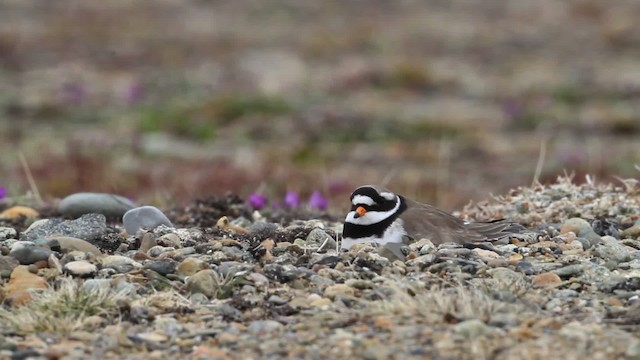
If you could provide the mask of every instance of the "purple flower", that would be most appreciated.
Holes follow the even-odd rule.
[[[326,210],[328,206],[328,200],[318,191],[314,191],[311,195],[309,199],[309,205],[320,210]]]
[[[133,82],[129,84],[126,90],[124,98],[129,105],[135,104],[143,100],[144,96],[144,87],[141,83],[137,82]]]
[[[264,208],[267,203],[267,199],[264,195],[257,193],[253,193],[249,196],[248,201],[250,205],[250,206],[257,210]]]
[[[8,193],[6,188],[2,186],[0,186],[0,199],[4,199],[7,195],[7,193]]]
[[[292,208],[300,205],[300,200],[299,196],[296,192],[292,191],[288,191],[286,194],[284,201],[284,205],[287,207]]]
[[[83,84],[79,83],[65,83],[62,89],[62,100],[68,104],[73,105],[78,105],[84,102],[87,97],[87,90]]]

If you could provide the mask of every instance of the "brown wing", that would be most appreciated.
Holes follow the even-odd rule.
[[[492,222],[465,223],[461,220],[445,212],[430,205],[418,203],[408,199],[405,199],[409,208],[400,216],[404,219],[404,226],[408,235],[416,240],[423,238],[429,238],[434,244],[438,245],[447,242],[462,243],[477,242],[496,239],[509,233],[510,223],[498,221]]]

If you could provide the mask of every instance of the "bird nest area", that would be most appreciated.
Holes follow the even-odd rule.
[[[470,249],[454,244],[435,245],[425,238],[411,244],[406,259],[389,258],[372,245],[357,245],[346,251],[336,251],[343,217],[306,209],[255,211],[242,199],[232,195],[197,200],[183,207],[164,210],[176,227],[161,226],[151,231],[127,236],[118,220],[108,221],[102,233],[90,242],[99,249],[98,253],[50,246],[47,259],[22,266],[11,256],[16,239],[0,240],[3,306],[0,310],[0,351],[5,357],[102,358],[153,358],[170,356],[192,358],[449,358],[472,359],[615,358],[640,356],[640,221],[640,187],[635,179],[621,179],[618,184],[599,183],[590,178],[579,186],[569,177],[561,177],[553,184],[517,188],[506,194],[468,205],[454,215],[470,220],[505,218],[519,222],[527,229],[512,238],[494,243],[492,249]],[[1,220],[3,234],[15,229],[17,238],[26,238],[28,219]],[[44,208],[39,217],[54,219],[60,215]]]

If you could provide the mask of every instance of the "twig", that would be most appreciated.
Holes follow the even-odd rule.
[[[30,170],[30,168],[22,151],[19,151],[18,155],[21,163],[24,170],[31,190],[35,198],[38,203],[42,204],[43,202],[41,197],[37,186]]]

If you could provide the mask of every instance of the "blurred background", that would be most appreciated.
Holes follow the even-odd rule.
[[[123,0],[103,1],[68,1],[7,0],[0,2],[0,183],[13,197],[37,189],[45,200],[80,191],[101,191],[122,194],[138,201],[167,207],[199,197],[231,191],[246,197],[257,190],[274,200],[293,190],[303,197],[320,190],[330,200],[330,210],[343,211],[352,188],[363,183],[385,183],[391,189],[450,210],[533,181],[550,182],[566,171],[582,182],[586,173],[612,182],[614,177],[639,177],[640,147],[640,1],[622,0],[612,3],[595,0],[481,1],[287,1]]]

